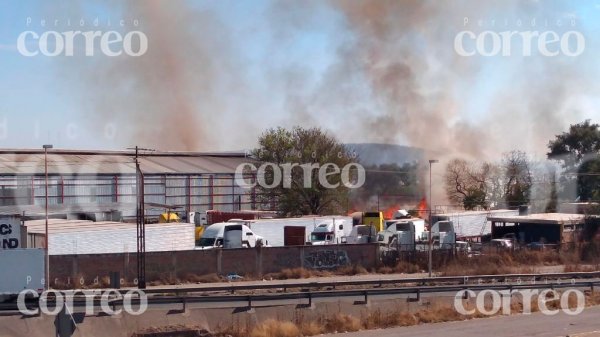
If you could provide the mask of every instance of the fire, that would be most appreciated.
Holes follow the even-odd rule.
[[[394,205],[390,207],[389,207],[383,211],[383,212],[384,219],[392,219],[393,215],[393,213],[399,209],[400,209],[400,206],[398,205]]]
[[[428,207],[425,196],[423,197],[419,203],[417,207],[417,211],[418,217],[422,219],[426,219],[428,215]]]
[[[416,208],[416,215],[419,218],[424,219],[428,219],[428,207],[427,202],[425,197],[423,197],[418,204]],[[382,211],[384,219],[392,219],[395,212],[401,209],[406,209],[405,207],[406,205],[395,204],[388,207]],[[350,216],[355,212],[359,211],[360,207],[353,207],[349,209],[348,214]]]

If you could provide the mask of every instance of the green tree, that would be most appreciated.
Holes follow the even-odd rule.
[[[252,156],[261,164],[270,163],[280,167],[284,174],[282,183],[269,188],[257,185],[258,201],[266,206],[275,205],[280,215],[289,216],[313,214],[330,214],[342,212],[347,206],[349,189],[343,183],[341,174],[335,172],[336,168],[331,165],[325,167],[324,172],[333,173],[327,176],[327,183],[338,187],[324,186],[319,180],[319,169],[328,163],[333,164],[340,169],[350,163],[356,162],[357,158],[339,141],[319,128],[308,128],[295,127],[290,130],[279,127],[275,129],[270,129],[261,135],[258,141],[260,147],[253,151]],[[265,182],[269,184],[273,183],[275,176],[272,166],[266,166],[265,177]],[[286,178],[285,167],[289,169],[290,175]],[[352,176],[356,176],[356,171],[352,171]]]
[[[582,200],[592,200],[596,201],[600,200],[600,159],[596,156],[588,156],[580,165],[577,171],[577,190],[578,194]]]
[[[574,188],[581,200],[592,200],[600,197],[600,176],[598,176],[600,165],[600,159],[597,157],[600,152],[600,126],[597,124],[592,124],[589,119],[581,123],[571,125],[568,132],[557,135],[555,139],[550,141],[548,145],[549,151],[547,155],[549,159],[556,160],[560,162],[564,170],[561,180],[564,190],[567,190],[575,184]]]
[[[571,171],[577,168],[583,162],[585,158],[591,154],[597,154],[600,150],[600,126],[597,124],[592,124],[589,119],[581,123],[571,125],[568,132],[557,135],[555,139],[550,141],[548,145],[550,151],[547,154],[548,158],[561,161],[564,168]]]

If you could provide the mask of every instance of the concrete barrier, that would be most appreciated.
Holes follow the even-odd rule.
[[[345,244],[341,245],[276,247],[261,247],[250,249],[225,249],[158,252],[146,253],[146,282],[158,281],[191,280],[195,277],[212,274],[224,275],[235,274],[244,276],[249,275],[260,277],[265,274],[278,272],[287,268],[302,268],[324,270],[353,265],[360,265],[366,268],[376,267],[379,262],[378,244],[366,244],[356,245]],[[122,285],[135,285],[137,274],[136,253],[118,253],[113,254],[55,255],[50,257],[50,279],[52,287],[63,288],[72,288],[96,286],[109,286],[111,272],[119,272]]]

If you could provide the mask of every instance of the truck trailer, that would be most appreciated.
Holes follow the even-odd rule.
[[[22,290],[32,290],[38,293],[42,293],[45,288],[45,280],[44,276],[45,272],[45,258],[43,249],[33,249],[19,248],[17,249],[6,249],[0,250],[0,266],[3,266],[3,271],[0,275],[0,302],[4,302],[10,300],[15,299]]]
[[[335,222],[341,222],[351,225],[352,219],[346,216],[305,216],[307,217],[290,218],[260,219],[245,221],[244,222],[254,233],[261,236],[273,247],[285,246],[286,242],[290,245],[297,245],[301,239],[300,235],[303,235],[303,245],[311,242],[311,233],[321,224],[327,224]],[[288,236],[293,234],[293,237],[286,237],[286,232]],[[302,228],[304,228],[304,232],[302,234]]]

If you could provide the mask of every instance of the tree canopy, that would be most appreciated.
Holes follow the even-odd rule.
[[[600,177],[598,174],[600,171],[600,125],[593,123],[589,120],[580,123],[571,125],[568,132],[557,135],[555,139],[550,141],[548,145],[549,151],[547,154],[548,158],[555,160],[561,163],[564,170],[561,181],[564,190],[569,190],[572,185],[575,184],[574,188],[579,198],[587,201],[600,199]]]
[[[516,207],[529,203],[533,182],[530,162],[526,154],[520,151],[513,151],[504,154],[501,163],[484,162],[480,163],[472,162],[462,159],[455,159],[449,162],[446,168],[445,179],[445,188],[450,201],[461,205],[468,210],[479,208],[487,209],[491,207]]]
[[[258,142],[260,146],[252,152],[253,157],[260,163],[271,163],[278,166],[287,165],[291,168],[287,181],[284,173],[283,183],[273,187],[267,188],[257,185],[259,202],[268,205],[273,205],[281,215],[290,216],[312,214],[328,214],[339,213],[347,207],[349,188],[344,185],[341,174],[335,174],[336,168],[342,169],[346,165],[357,161],[356,155],[352,153],[339,141],[319,128],[307,128],[295,127],[290,130],[279,127],[275,129],[270,129],[261,135]],[[324,186],[319,180],[318,170],[326,164],[334,164],[328,166],[325,171],[332,174],[327,176],[327,183],[338,187]],[[310,186],[305,186],[306,174],[304,169],[299,166],[305,164],[318,164],[310,170]],[[273,168],[267,167],[265,174],[267,182],[273,182]]]

